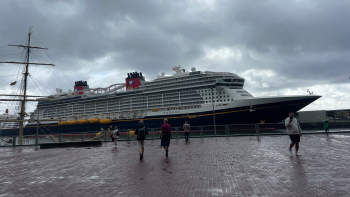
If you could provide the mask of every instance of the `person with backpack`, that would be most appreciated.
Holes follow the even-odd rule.
[[[189,126],[188,121],[185,121],[185,125],[184,123],[183,127],[185,134],[185,140],[188,141],[190,129],[190,124]]]
[[[164,123],[161,128],[160,136],[161,140],[161,147],[163,146],[166,152],[166,157],[168,157],[168,153],[170,142],[171,137],[172,139],[172,130],[170,124],[168,124],[168,119],[164,119]]]
[[[144,159],[143,158],[144,150],[144,141],[146,138],[146,134],[147,136],[148,132],[146,128],[143,123],[143,120],[140,120],[138,125],[135,131],[135,135],[137,135],[138,145],[138,151],[140,156],[140,160]]]
[[[115,144],[115,147],[117,147],[117,140],[119,137],[118,125],[117,127],[116,125],[112,134],[112,138]]]

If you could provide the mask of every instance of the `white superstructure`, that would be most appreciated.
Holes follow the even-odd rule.
[[[5,129],[18,129],[19,127],[19,126],[18,122],[0,122],[0,130]],[[0,115],[0,120],[9,120],[18,119],[19,117],[18,115],[8,114],[9,113],[4,113]]]
[[[154,81],[146,81],[142,73],[130,73],[125,84],[114,84],[106,88],[89,88],[86,82],[78,82],[78,86],[83,84],[82,88],[72,91],[64,92],[58,89],[57,94],[49,96],[45,99],[58,99],[62,102],[57,102],[39,103],[37,108],[34,113],[31,113],[31,119],[36,118],[39,112],[39,118],[49,118],[69,120],[74,120],[95,118],[106,119],[126,119],[143,118],[148,115],[157,114],[180,113],[184,111],[199,110],[212,107],[213,102],[218,107],[227,105],[234,100],[240,100],[254,97],[250,93],[243,89],[244,79],[232,73],[224,72],[197,71],[192,67],[191,72],[187,72],[179,66],[174,66],[175,75],[166,75],[162,73]],[[139,80],[140,85],[136,87],[132,84]]]

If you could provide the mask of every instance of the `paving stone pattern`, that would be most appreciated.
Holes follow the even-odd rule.
[[[136,141],[118,143],[118,148],[114,148],[113,143],[104,143],[103,147],[87,148],[49,149],[43,150],[33,147],[0,148],[0,196],[68,196],[72,197],[81,196],[246,196],[349,196],[350,190],[350,173],[349,169],[350,161],[350,134],[316,134],[304,135],[301,140],[300,149],[301,157],[288,152],[289,136],[262,136],[258,142],[257,137],[238,137],[192,138],[188,143],[183,139],[173,139],[170,146],[169,157],[166,159],[164,150],[160,148],[160,140],[145,141],[145,152],[143,161],[139,160]]]

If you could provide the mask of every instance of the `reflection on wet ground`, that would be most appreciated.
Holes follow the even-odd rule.
[[[126,142],[118,142],[118,149],[109,142],[98,148],[72,148],[40,150],[34,147],[14,147],[0,148],[0,167],[1,171],[0,182],[0,196],[51,196],[347,196],[350,191],[350,174],[348,167],[350,160],[350,134],[304,135],[301,140],[300,149],[300,157],[288,151],[289,140],[288,136],[260,136],[259,141],[257,137],[242,137],[192,138],[188,143],[183,139],[172,140],[170,145],[169,158],[165,157],[164,149],[160,149],[159,140],[145,141],[145,149],[144,160],[139,160],[136,141]]]

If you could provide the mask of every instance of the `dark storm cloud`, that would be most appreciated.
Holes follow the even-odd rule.
[[[181,64],[188,70],[194,66],[201,70],[226,71],[243,75],[248,74],[257,77],[248,79],[246,86],[257,92],[271,92],[282,91],[286,86],[305,87],[323,84],[341,84],[348,83],[350,44],[350,28],[347,21],[350,16],[348,9],[350,1],[300,1],[296,0],[282,1],[261,0],[257,1],[146,1],[0,1],[1,10],[0,15],[0,46],[5,45],[25,34],[30,26],[34,26],[34,37],[51,50],[47,51],[55,62],[71,80],[90,79],[94,81],[94,87],[114,82],[115,78],[122,82],[126,72],[141,71],[151,80],[163,71],[171,75],[171,66]],[[114,78],[101,81],[94,74],[103,74],[114,73]],[[235,51],[236,55],[227,56],[211,54],[222,51]],[[0,53],[7,54],[14,50],[0,48]],[[269,78],[260,74],[271,71],[275,73]],[[63,74],[57,73],[64,82],[71,85]],[[52,79],[46,79],[52,84]]]

